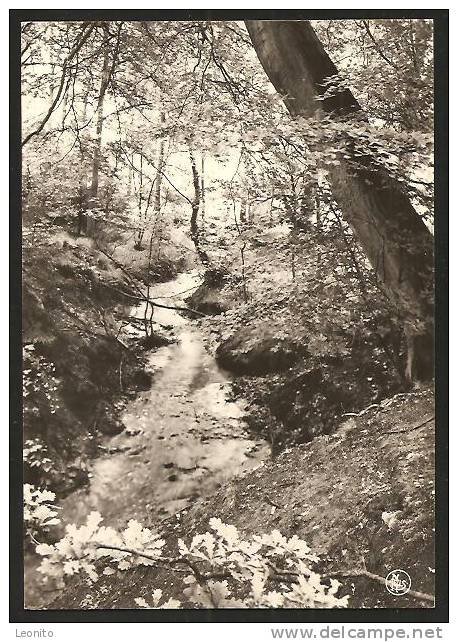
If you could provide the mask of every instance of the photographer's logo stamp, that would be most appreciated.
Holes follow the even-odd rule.
[[[410,590],[412,582],[410,577],[408,573],[401,569],[396,569],[389,572],[385,579],[385,584],[387,591],[396,596],[401,596],[405,594]]]

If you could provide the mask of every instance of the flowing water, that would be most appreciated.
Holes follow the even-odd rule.
[[[103,445],[104,453],[93,462],[89,486],[70,495],[62,504],[62,519],[64,523],[81,523],[90,511],[97,510],[103,515],[105,524],[119,525],[131,518],[149,522],[180,511],[202,497],[216,490],[223,481],[257,466],[270,455],[266,442],[253,440],[247,435],[244,417],[244,401],[229,401],[230,375],[219,368],[215,360],[205,349],[202,335],[197,325],[174,310],[155,308],[154,322],[173,329],[177,342],[151,352],[148,357],[148,367],[153,376],[151,390],[141,393],[127,405],[122,419],[127,429],[120,434],[107,440]],[[152,287],[150,295],[157,302],[172,306],[184,306],[181,294],[186,297],[199,283],[198,273],[192,272],[181,275],[173,281]],[[142,319],[144,310],[137,308],[132,314]]]

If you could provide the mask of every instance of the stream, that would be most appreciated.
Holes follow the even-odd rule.
[[[121,418],[126,428],[118,435],[104,440],[101,456],[93,461],[89,485],[73,493],[62,502],[61,520],[65,523],[82,523],[91,511],[96,510],[102,514],[106,525],[121,525],[131,518],[150,523],[183,510],[199,498],[212,493],[226,480],[260,465],[271,454],[268,445],[262,440],[255,441],[247,435],[243,400],[229,401],[231,375],[221,369],[205,348],[202,334],[197,325],[174,310],[155,308],[153,322],[173,329],[176,342],[149,353],[147,368],[152,374],[152,387],[129,402]],[[177,276],[175,280],[153,286],[150,293],[151,298],[166,305],[186,306],[183,300],[201,282],[197,270]],[[140,305],[130,313],[141,318],[144,311]]]

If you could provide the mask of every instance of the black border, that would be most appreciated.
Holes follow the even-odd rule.
[[[9,11],[10,41],[10,304],[10,445],[9,452],[10,482],[10,623],[108,622],[210,622],[361,623],[371,622],[390,623],[448,622],[449,545],[448,526],[449,495],[448,486],[448,255],[448,118],[449,74],[448,10],[385,9],[343,10],[232,10],[226,9],[204,10],[127,10],[20,9]],[[21,345],[21,275],[22,253],[21,218],[21,132],[20,87],[20,21],[147,20],[233,20],[258,19],[270,20],[329,19],[355,19],[359,18],[421,18],[434,20],[435,64],[435,198],[436,224],[435,244],[436,256],[436,460],[436,607],[432,609],[365,609],[211,610],[54,610],[38,611],[23,609],[22,492],[22,410],[21,386],[22,368]]]

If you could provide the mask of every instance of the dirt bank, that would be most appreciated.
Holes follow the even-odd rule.
[[[132,301],[129,297],[133,292],[122,271],[94,247],[90,239],[73,237],[58,228],[55,233],[38,237],[24,251],[23,315],[24,343],[24,406],[25,482],[50,487],[61,496],[87,481],[87,458],[97,454],[98,435],[117,435],[123,428],[119,415],[127,399],[149,385],[150,381],[143,367],[142,351],[129,344],[122,330]]]

